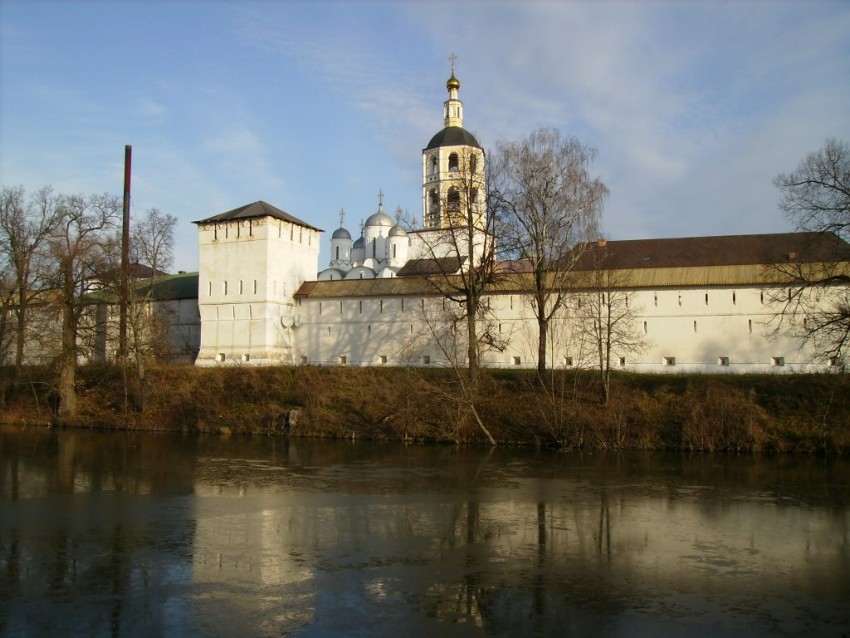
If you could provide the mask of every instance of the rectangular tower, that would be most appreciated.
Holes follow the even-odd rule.
[[[197,222],[199,245],[199,308],[201,319],[201,343],[196,365],[212,365],[226,363],[270,365],[296,362],[296,326],[293,296],[303,282],[316,278],[321,230],[314,227],[265,202],[260,201]]]

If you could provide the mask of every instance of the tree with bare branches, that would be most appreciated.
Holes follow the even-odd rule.
[[[131,229],[130,247],[131,261],[147,265],[155,272],[168,270],[173,265],[174,231],[177,221],[173,215],[165,213],[154,207],[145,212],[145,216],[135,222]]]
[[[75,383],[79,349],[78,345],[84,325],[82,318],[91,305],[87,295],[101,274],[115,268],[117,261],[117,247],[114,230],[122,208],[121,203],[116,197],[104,194],[90,196],[78,195],[62,197],[58,206],[60,220],[49,239],[50,254],[55,263],[53,284],[57,294],[56,301],[61,313],[61,345],[59,359],[58,389],[59,397],[59,415],[65,417],[74,415],[77,407]]]
[[[787,263],[775,266],[793,283],[789,293],[782,301],[782,319],[787,318],[792,333],[804,339],[836,363],[844,365],[850,340],[850,252],[846,243],[850,238],[850,143],[829,138],[821,149],[806,156],[793,173],[778,175],[774,182],[782,193],[780,208],[799,230],[822,234],[833,234],[845,241],[838,241],[834,238],[814,236],[810,242],[835,246],[832,254],[813,263],[802,259],[803,255],[790,255]]]
[[[8,264],[13,283],[12,291],[14,298],[13,309],[16,321],[16,341],[15,362],[16,372],[20,374],[25,354],[25,346],[28,334],[30,305],[44,284],[44,251],[46,243],[60,222],[59,198],[50,187],[44,187],[28,198],[22,186],[4,188],[0,194],[0,251]]]
[[[163,213],[156,208],[152,208],[131,227],[130,248],[131,260],[136,266],[129,275],[128,325],[130,330],[130,345],[135,364],[135,378],[137,386],[134,396],[134,402],[138,410],[144,410],[146,392],[146,358],[163,354],[167,347],[167,319],[155,306],[155,292],[157,284],[171,266],[173,257],[174,229],[178,220],[172,215]],[[149,267],[149,272],[140,271],[145,266]]]
[[[603,203],[609,190],[600,179],[591,175],[591,166],[597,152],[573,137],[563,138],[555,129],[539,129],[520,142],[502,142],[498,146],[489,179],[495,207],[499,210],[503,218],[500,241],[506,251],[521,262],[525,273],[518,278],[524,287],[532,284],[527,293],[536,319],[538,336],[537,368],[541,381],[547,368],[549,325],[551,320],[564,305],[572,288],[572,270],[582,255],[581,247],[596,239]]]
[[[781,209],[800,231],[832,232],[846,240],[850,239],[850,143],[828,138],[823,148],[806,156],[794,172],[777,176],[773,183],[782,191]]]
[[[8,360],[10,346],[12,338],[12,330],[9,320],[15,308],[14,299],[14,282],[12,274],[12,270],[7,261],[0,256],[0,363],[4,363]]]
[[[495,217],[488,214],[484,154],[479,148],[460,148],[453,161],[444,191],[429,203],[432,222],[429,228],[419,233],[424,254],[422,274],[441,298],[446,311],[441,314],[441,322],[449,326],[453,336],[451,347],[443,350],[459,377],[463,401],[491,443],[496,444],[478,415],[475,405],[478,391],[482,351],[499,346],[490,327],[487,295],[496,275],[495,234]],[[462,335],[464,358],[458,359],[457,338]],[[433,328],[432,335],[442,334],[442,329]]]
[[[570,311],[572,327],[578,334],[581,351],[588,353],[593,360],[588,362],[598,375],[600,386],[600,400],[603,405],[608,405],[611,393],[611,373],[616,363],[626,362],[628,357],[643,350],[647,344],[645,336],[638,323],[638,315],[642,309],[635,306],[622,275],[606,267],[605,243],[602,239],[591,251],[593,270],[584,272],[583,291],[571,297]]]

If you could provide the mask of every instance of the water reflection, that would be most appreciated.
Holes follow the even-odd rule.
[[[848,557],[848,492],[850,465],[839,460],[633,454],[584,456],[497,450],[295,441],[276,438],[217,438],[7,429],[0,431],[0,600],[0,635],[241,635],[381,635],[402,630],[409,635],[768,635],[841,635],[850,625],[850,561]]]

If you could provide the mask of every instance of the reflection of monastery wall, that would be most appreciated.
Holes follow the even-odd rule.
[[[522,635],[533,616],[558,616],[575,623],[579,610],[600,612],[606,622],[578,634],[610,633],[612,618],[634,625],[635,618],[676,615],[710,628],[710,615],[734,612],[736,628],[746,621],[754,635],[801,635],[845,626],[848,511],[841,487],[846,483],[847,466],[802,460],[698,458],[659,454],[577,457],[412,447],[233,440],[27,429],[7,429],[0,444],[0,496],[4,505],[0,532],[4,630],[12,635],[198,635],[275,635],[295,633],[309,623],[313,635],[345,633],[321,630],[342,617],[347,630],[379,634],[363,624],[375,612],[386,627],[387,618],[421,629],[428,618],[475,623],[498,635]],[[50,600],[56,613],[33,613]],[[561,636],[565,624],[542,633]],[[437,628],[416,635],[445,635]]]
[[[341,491],[330,487],[320,494],[283,479],[285,495],[280,485],[266,489],[196,484],[195,493],[201,497],[194,538],[193,583],[227,582],[231,587],[265,586],[284,596],[292,624],[313,622],[341,604],[364,606],[381,604],[403,584],[406,595],[423,594],[437,617],[452,619],[462,613],[481,625],[494,621],[500,606],[483,604],[492,595],[512,596],[522,609],[535,598],[544,578],[546,590],[562,593],[564,600],[630,600],[639,595],[660,603],[659,592],[710,591],[717,597],[771,597],[773,583],[785,594],[789,574],[805,583],[824,575],[833,580],[840,571],[829,567],[843,552],[844,515],[788,505],[783,516],[782,506],[745,497],[740,491],[726,502],[710,489],[702,499],[697,485],[684,494],[644,485],[618,488],[512,477],[508,488],[449,487],[442,498],[428,490],[389,497],[381,488],[360,476]],[[265,618],[263,599],[255,599],[257,618]],[[402,472],[402,485],[412,478]]]

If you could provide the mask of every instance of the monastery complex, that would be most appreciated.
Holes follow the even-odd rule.
[[[161,303],[169,308],[172,344],[198,365],[257,365],[446,366],[456,351],[447,339],[458,338],[446,316],[446,305],[456,303],[439,294],[430,276],[476,266],[438,241],[460,199],[457,187],[459,168],[484,179],[484,151],[474,136],[463,127],[463,106],[459,96],[460,83],[452,71],[443,110],[443,126],[422,149],[422,225],[411,229],[384,211],[382,199],[356,238],[342,224],[331,236],[331,256],[320,266],[320,229],[261,200],[197,222],[200,257],[199,274],[176,275],[159,283]],[[610,367],[639,372],[799,372],[828,370],[841,362],[823,356],[795,336],[793,321],[776,322],[790,291],[782,266],[790,261],[815,266],[847,252],[847,244],[831,234],[788,233],[776,234],[600,242],[589,246],[578,266],[573,299],[551,323],[548,365],[558,368],[599,366],[599,354],[583,327],[582,300],[591,305],[594,298],[618,308],[623,321],[615,328],[629,337],[611,345]],[[521,274],[502,277],[486,295],[487,316],[480,318],[490,342],[500,344],[482,351],[481,362],[488,367],[534,368],[537,364],[537,326]],[[472,241],[482,247],[486,241],[484,198],[466,189],[477,219]],[[844,282],[835,294],[847,294]]]

